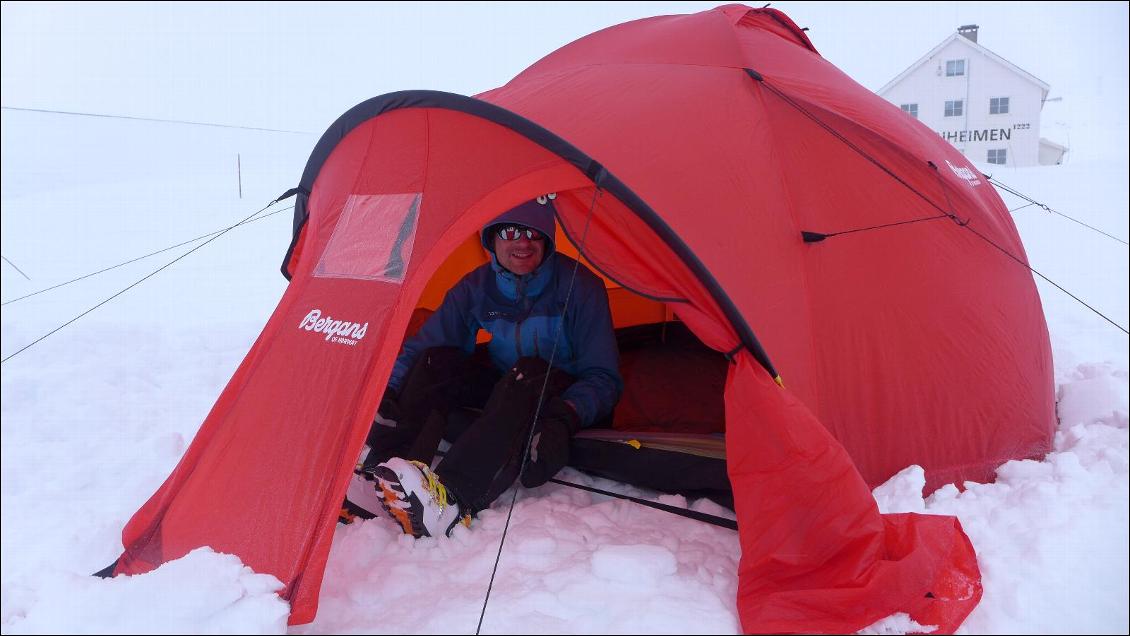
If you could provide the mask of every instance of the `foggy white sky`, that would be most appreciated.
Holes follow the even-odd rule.
[[[37,108],[176,119],[321,132],[346,109],[368,98],[396,90],[427,88],[471,95],[498,86],[550,51],[593,31],[636,18],[667,13],[689,13],[718,6],[711,2],[573,3],[237,3],[147,3],[3,3],[2,8],[2,104],[7,107]],[[878,89],[964,23],[980,24],[980,43],[1051,85],[1051,97],[1064,96],[1063,112],[1075,120],[1100,118],[1122,124],[1127,120],[1127,3],[921,2],[910,3],[774,2],[808,32],[820,53],[869,89]]]

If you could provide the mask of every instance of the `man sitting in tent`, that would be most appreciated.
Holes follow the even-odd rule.
[[[554,252],[555,220],[551,194],[519,205],[489,222],[480,233],[483,246],[492,254],[491,262],[474,269],[457,283],[415,336],[407,340],[396,362],[367,442],[371,449],[349,493],[353,500],[356,487],[377,489],[380,504],[407,532],[417,537],[448,534],[456,523],[487,507],[520,475],[523,486],[534,487],[546,482],[567,463],[569,441],[577,431],[609,416],[622,390],[617,347],[604,281],[573,259]],[[458,437],[434,471],[429,466],[448,424],[448,413],[459,405],[483,409]],[[490,332],[489,363],[474,353],[478,329]],[[537,413],[529,456],[522,469],[523,452]]]

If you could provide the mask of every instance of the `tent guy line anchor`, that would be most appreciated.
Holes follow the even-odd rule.
[[[938,215],[866,227],[857,228],[827,233],[823,233],[808,231],[801,231],[804,242],[809,243],[819,242],[831,237],[858,232],[880,229],[932,220],[936,220],[951,217],[947,214]]]

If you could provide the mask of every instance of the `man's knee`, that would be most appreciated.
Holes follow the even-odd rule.
[[[548,362],[540,357],[532,356],[520,357],[511,368],[507,375],[511,378],[519,380],[529,377],[541,376],[548,370],[549,366]]]
[[[426,384],[430,384],[446,376],[458,373],[463,369],[467,356],[459,347],[438,346],[426,349],[418,355],[407,375],[404,384],[406,386],[422,381]]]
[[[458,389],[459,379],[464,375],[467,364],[467,355],[457,347],[444,347],[431,347],[420,353],[404,380],[399,392],[398,399],[401,407],[415,410],[419,407],[430,407],[439,396],[452,393]]]
[[[549,364],[543,359],[532,356],[519,358],[501,378],[495,383],[492,396],[503,394],[513,397],[520,395],[537,395],[543,387]]]
[[[506,387],[510,390],[529,391],[541,392],[544,386],[548,396],[555,395],[563,391],[574,382],[574,378],[559,368],[551,367],[545,359],[533,356],[526,356],[518,359],[495,387]]]
[[[430,368],[447,368],[462,363],[467,356],[460,348],[448,346],[437,346],[425,350],[420,357],[420,362]]]

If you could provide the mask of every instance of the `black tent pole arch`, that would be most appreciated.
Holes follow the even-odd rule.
[[[719,306],[737,334],[741,343],[779,385],[782,381],[767,353],[742,314],[711,272],[683,240],[653,209],[627,185],[598,162],[566,140],[536,123],[506,109],[482,100],[457,94],[430,90],[412,90],[391,93],[369,99],[353,107],[332,124],[318,141],[305,168],[299,185],[280,198],[296,193],[293,237],[281,267],[283,275],[289,280],[292,273],[288,268],[308,216],[306,207],[310,192],[323,165],[339,142],[355,128],[381,114],[404,108],[437,108],[460,112],[483,119],[512,130],[572,164],[602,189],[615,197],[652,229],[692,272]]]

